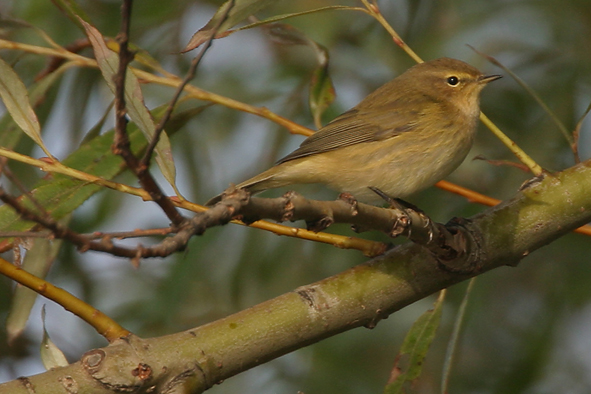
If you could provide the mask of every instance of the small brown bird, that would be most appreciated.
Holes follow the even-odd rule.
[[[435,184],[456,169],[466,157],[473,143],[479,115],[479,94],[488,83],[502,77],[498,75],[484,75],[477,69],[461,61],[448,58],[442,58],[415,65],[396,78],[382,86],[362,100],[357,106],[339,116],[304,141],[298,149],[277,162],[275,166],[260,174],[237,185],[253,194],[267,189],[296,184],[322,183],[338,191],[351,193],[359,201],[374,203],[382,200],[369,187],[376,187],[391,197],[402,198]],[[221,199],[220,194],[206,203],[212,205]]]

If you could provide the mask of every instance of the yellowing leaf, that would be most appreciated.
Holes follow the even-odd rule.
[[[328,50],[323,46],[306,36],[306,34],[293,26],[283,23],[270,23],[261,27],[274,42],[284,45],[305,45],[310,47],[314,50],[318,64],[318,66],[314,71],[310,82],[309,103],[310,109],[313,116],[316,127],[322,128],[321,116],[328,107],[334,100],[336,96],[333,84],[328,71],[329,55]]]
[[[43,334],[43,339],[41,344],[40,351],[41,359],[45,368],[48,370],[55,368],[62,367],[69,365],[67,360],[65,356],[61,350],[53,343],[50,338],[45,327],[45,306],[43,306],[42,311]]]
[[[15,339],[22,333],[25,328],[30,312],[37,297],[37,293],[30,289],[21,285],[17,285],[15,289],[6,323],[6,330],[9,343]],[[31,249],[26,252],[23,262],[22,269],[40,278],[45,278],[46,275],[62,244],[62,240],[56,239],[52,240],[41,238],[37,238],[32,241],[33,245]],[[66,219],[62,219],[62,223],[68,221],[69,217]]]
[[[149,111],[145,105],[139,81],[135,75],[130,71],[126,73],[125,88],[125,95],[126,107],[130,118],[134,121],[145,136],[150,141],[155,132],[156,127]],[[99,67],[108,86],[114,94],[116,90],[114,79],[118,71],[119,59],[118,55],[108,48],[103,37],[98,30],[89,24],[81,20],[94,50]],[[170,142],[166,132],[162,132],[155,150],[156,154],[156,161],[163,175],[179,195],[180,195],[176,187],[176,169],[174,164]]]
[[[202,28],[193,35],[183,52],[186,52],[196,48],[209,39],[215,26],[219,26],[217,29],[216,37],[222,37],[226,31],[255,13],[277,2],[276,0],[229,0],[224,3],[217,11],[209,22]]]
[[[334,100],[336,96],[334,87],[328,71],[328,67],[327,64],[318,66],[313,74],[310,84],[309,105],[317,128],[322,128],[322,123],[321,118],[323,113]]]
[[[40,146],[48,157],[52,157],[44,145],[42,140],[40,127],[38,119],[29,101],[29,97],[26,87],[14,71],[5,61],[0,58],[0,96],[8,112],[19,127]]]
[[[407,334],[396,359],[396,363],[393,369],[390,380],[385,389],[384,394],[401,394],[405,392],[404,387],[405,383],[415,381],[420,375],[426,354],[435,336],[436,331],[440,323],[443,303],[445,291],[441,291],[433,309],[427,311],[417,319]]]

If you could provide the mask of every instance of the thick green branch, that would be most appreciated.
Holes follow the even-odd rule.
[[[197,328],[164,337],[148,339],[133,337],[118,341],[105,348],[91,351],[75,364],[32,377],[0,385],[0,393],[28,393],[25,383],[47,388],[48,393],[67,378],[84,377],[77,384],[80,389],[92,378],[96,379],[92,393],[110,393],[122,388],[145,394],[154,386],[158,392],[183,392],[200,393],[220,381],[284,354],[344,331],[361,326],[373,327],[379,320],[404,307],[439,290],[491,269],[504,265],[515,265],[530,253],[591,220],[591,162],[588,161],[542,181],[533,183],[510,200],[462,223],[474,244],[468,247],[478,258],[470,274],[455,274],[438,263],[429,252],[416,244],[405,244],[365,263],[314,284],[305,286],[249,309]]]

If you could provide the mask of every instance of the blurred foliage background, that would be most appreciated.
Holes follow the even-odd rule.
[[[206,323],[333,274],[366,260],[359,252],[282,237],[232,225],[208,231],[204,236],[193,239],[187,252],[165,259],[147,260],[136,270],[126,260],[95,253],[80,254],[66,244],[49,274],[49,280],[86,300],[140,336],[149,337],[175,332]],[[516,268],[501,268],[477,278],[452,372],[450,392],[493,393],[589,393],[591,382],[591,239],[572,233],[529,256]],[[588,0],[393,0],[378,2],[385,18],[424,60],[445,56],[462,59],[487,72],[501,72],[464,44],[497,58],[527,82],[571,131],[591,100],[591,4]],[[426,299],[396,313],[372,330],[356,329],[295,352],[233,378],[210,390],[214,393],[337,393],[382,392],[405,332],[434,299]],[[180,189],[190,200],[201,203],[228,186],[262,170],[299,145],[302,139],[266,120],[218,106],[208,108],[172,137]],[[307,103],[309,81],[316,62],[312,49],[276,44],[260,29],[251,29],[216,41],[204,60],[193,83],[201,88],[270,110],[309,127],[314,127]],[[287,20],[329,50],[331,75],[338,97],[323,118],[325,122],[349,108],[374,89],[413,64],[376,21],[357,11],[328,11]],[[482,95],[482,110],[545,169],[560,170],[575,163],[567,142],[537,103],[508,76],[487,88]],[[106,111],[112,98],[97,69],[70,69],[38,109],[47,146],[58,158],[65,158]],[[142,0],[134,3],[131,39],[175,74],[183,76],[194,54],[178,54],[195,31],[205,25],[222,1]],[[54,341],[73,362],[90,348],[107,345],[94,331],[57,305],[39,299],[25,334],[9,347],[0,329],[0,382],[43,371],[38,355],[41,305],[48,304],[47,328]],[[74,215],[71,226],[80,232],[128,230],[169,225],[155,205],[105,190],[86,202]],[[510,198],[529,175],[516,168],[469,160],[478,154],[494,160],[514,160],[505,147],[483,128],[468,159],[448,180],[500,199]],[[0,38],[45,46],[34,31],[15,24],[17,18],[43,30],[61,45],[68,45],[84,36],[51,2],[42,0],[3,0],[0,4]],[[466,287],[465,283],[451,288],[438,334],[415,392],[430,393],[439,390],[444,356],[457,309]],[[467,217],[485,209],[433,187],[410,200],[442,222],[454,216]],[[119,29],[119,0],[80,0],[79,4],[104,35],[114,37]],[[48,62],[45,57],[2,50],[0,56],[11,63],[28,86]],[[256,17],[296,12],[334,4],[359,5],[356,1],[280,1]],[[143,87],[150,108],[167,102],[173,91],[156,85]],[[0,277],[0,321],[6,320],[13,283]],[[583,123],[580,145],[582,160],[591,156],[591,121]],[[28,187],[41,175],[35,169],[10,164]],[[24,137],[15,150],[38,157],[43,154]],[[315,198],[335,198],[334,192],[311,186],[304,191]],[[333,226],[328,231],[351,235],[347,226]],[[383,234],[365,233],[360,236],[390,242]],[[127,173],[117,180],[135,185],[136,181]],[[111,115],[104,129],[114,126]],[[203,104],[189,101],[185,107]]]

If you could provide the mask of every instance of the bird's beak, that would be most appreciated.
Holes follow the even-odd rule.
[[[486,75],[488,76],[483,76],[479,78],[479,83],[486,84],[487,84],[498,79],[502,78],[502,75]]]

